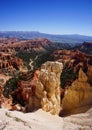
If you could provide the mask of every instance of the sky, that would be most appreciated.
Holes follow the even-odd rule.
[[[37,31],[52,34],[79,34],[92,36],[92,0],[0,0],[0,31]]]

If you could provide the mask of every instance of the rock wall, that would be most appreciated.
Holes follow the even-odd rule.
[[[79,72],[78,80],[74,81],[67,91],[62,101],[62,108],[64,113],[68,113],[74,110],[74,109],[78,109],[77,113],[79,113],[80,109],[79,111],[79,108],[84,107],[86,111],[86,106],[90,106],[88,107],[92,106],[92,86],[86,81],[88,80],[86,75],[82,70],[81,68]],[[83,109],[82,112],[84,111]]]

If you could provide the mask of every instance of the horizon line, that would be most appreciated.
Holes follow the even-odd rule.
[[[5,31],[0,31],[1,32],[33,32],[46,34],[51,35],[74,35],[87,36],[92,37],[92,35],[85,34],[73,33],[61,33],[63,34],[57,33],[50,33],[38,31],[33,31],[29,30],[31,31],[27,30],[23,31],[25,30],[3,30]]]

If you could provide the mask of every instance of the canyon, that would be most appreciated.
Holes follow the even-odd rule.
[[[54,130],[61,129],[65,130],[71,129],[75,130],[86,129],[91,130],[92,128],[91,121],[92,123],[92,116],[91,118],[92,112],[92,55],[81,51],[77,48],[71,49],[69,45],[57,44],[49,40],[44,38],[40,39],[26,40],[22,40],[15,38],[1,38],[0,41],[0,108],[1,106],[0,113],[1,118],[0,121],[0,129],[4,128],[8,130],[12,129],[16,130],[19,128],[26,130],[33,129],[33,130],[37,129],[41,130],[42,129],[49,129]],[[83,43],[83,47],[84,45],[88,48],[91,48],[91,46],[89,47],[89,43]],[[67,51],[66,45],[69,49]],[[35,127],[36,124],[39,127]],[[31,63],[31,68],[30,66]],[[2,116],[1,114],[2,111]]]

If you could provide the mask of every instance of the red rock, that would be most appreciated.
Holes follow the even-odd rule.
[[[3,44],[4,42],[1,44],[0,45],[0,50],[4,52],[16,53],[18,51],[24,51],[22,52],[27,51],[33,50],[37,52],[42,51],[46,51],[45,48],[49,46],[49,45],[53,43],[47,39],[43,38],[41,39],[36,39],[30,40],[20,41],[16,41],[12,43],[13,42],[7,42],[7,44]]]
[[[12,68],[19,69],[21,65],[22,67],[23,65],[24,64],[22,59],[18,58],[17,57],[12,55],[12,54],[1,52],[0,53],[0,69],[5,68]]]

